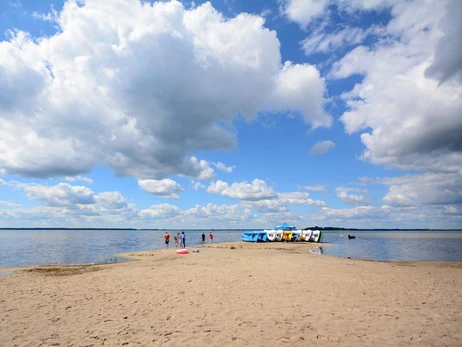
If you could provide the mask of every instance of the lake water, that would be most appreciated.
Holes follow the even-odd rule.
[[[120,253],[150,250],[164,248],[163,237],[164,231],[110,230],[0,230],[0,268],[21,267],[39,265],[100,263],[122,261],[126,259],[116,257],[115,254]],[[348,240],[346,231],[344,237],[340,237],[337,232],[324,232],[323,243],[328,243],[333,245],[323,247],[321,242],[316,252],[331,256],[381,260],[436,261],[462,261],[462,232],[445,232],[441,231],[423,232],[354,232],[356,239]],[[241,231],[230,230],[228,231],[214,231],[214,242],[239,241],[242,235]],[[200,244],[201,231],[185,231],[187,247]],[[171,240],[175,232],[171,231]],[[208,230],[206,234],[208,242]]]
[[[462,231],[449,232],[443,231],[407,232],[378,232],[364,231],[344,232],[344,236],[340,238],[338,230],[335,232],[324,232],[322,242],[333,244],[333,246],[321,247],[316,251],[319,253],[332,256],[375,260],[392,261],[462,261]],[[356,239],[348,239],[347,234],[355,235]]]
[[[121,253],[152,250],[166,247],[163,240],[164,231],[112,230],[0,230],[0,268],[20,267],[38,265],[103,263],[108,262],[125,261],[126,259],[114,256]],[[242,233],[237,231],[214,232],[214,242],[239,241]],[[202,231],[186,231],[186,246],[199,245]],[[171,237],[170,247],[174,247],[172,230]],[[207,242],[209,230],[206,234]]]

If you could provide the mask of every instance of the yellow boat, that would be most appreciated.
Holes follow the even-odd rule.
[[[285,241],[292,241],[293,235],[291,231],[284,231],[283,233],[282,240]]]

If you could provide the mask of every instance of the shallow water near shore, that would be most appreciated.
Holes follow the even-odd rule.
[[[125,261],[127,259],[115,256],[115,254],[150,250],[164,248],[163,237],[164,231],[138,230],[0,230],[0,268],[9,268],[41,265],[105,263]],[[346,231],[343,238],[339,236],[339,231],[333,232],[324,232],[323,243],[332,244],[324,248],[320,243],[314,253],[332,256],[375,260],[398,261],[462,261],[462,232],[430,231],[420,232],[389,232],[363,231],[349,232],[357,237],[353,240],[348,240]],[[242,238],[242,232],[237,230],[214,231],[214,242],[238,241]],[[202,231],[198,230],[190,231],[185,230],[187,246],[199,245]],[[171,231],[171,239],[176,231]],[[208,241],[208,229],[205,233]],[[172,241],[169,247],[173,247]]]
[[[126,261],[128,259],[116,256],[116,254],[166,248],[162,237],[165,231],[145,230],[0,230],[0,268],[23,267],[41,265],[74,264],[109,263]],[[221,231],[214,233],[214,242],[240,241],[241,231]],[[202,231],[186,231],[186,246],[200,245]],[[170,231],[171,238],[170,247],[174,247],[173,236],[177,231]],[[208,243],[208,230],[206,234]]]
[[[317,252],[325,255],[350,258],[387,261],[438,261],[455,262],[462,261],[462,232],[427,231],[423,232],[372,232],[362,231],[350,232],[350,234],[355,236],[355,239],[348,239],[348,233],[344,233],[342,238],[338,231],[324,233],[323,242],[333,244],[333,247],[323,247]]]

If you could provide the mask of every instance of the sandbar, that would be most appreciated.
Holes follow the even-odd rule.
[[[0,277],[0,346],[279,346],[462,346],[462,263],[386,262],[336,258],[308,253],[315,244],[262,243],[258,244],[235,242],[200,246],[197,254],[177,255],[174,249],[124,254],[131,262],[90,266],[66,266],[17,269],[11,275]]]

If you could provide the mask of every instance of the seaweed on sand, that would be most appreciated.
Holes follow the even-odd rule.
[[[67,276],[76,275],[89,272],[94,272],[102,269],[96,266],[88,265],[83,265],[81,266],[45,266],[28,269],[23,271],[26,272],[40,274],[47,276]]]

